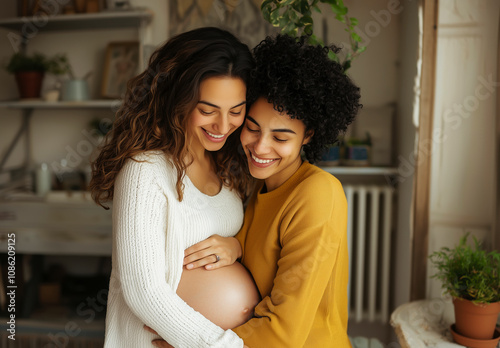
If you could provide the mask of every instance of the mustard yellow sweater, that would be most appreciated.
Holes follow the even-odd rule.
[[[237,237],[242,246],[243,252],[241,262],[251,271],[263,300],[255,307],[255,317],[234,330],[250,348],[299,348],[351,347],[347,334],[348,310],[347,306],[348,254],[346,229],[347,219],[347,204],[342,186],[336,178],[315,166],[304,162],[294,175],[278,188],[268,193],[261,193],[262,185],[257,189],[250,201],[245,214],[244,224]]]

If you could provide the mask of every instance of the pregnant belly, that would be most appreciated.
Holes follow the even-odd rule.
[[[232,265],[209,271],[203,268],[199,268],[191,270],[184,269],[181,278],[177,291],[177,293],[184,301],[211,321],[224,329],[232,329],[248,321],[253,315],[253,309],[260,300],[260,297],[252,277],[245,267],[236,261]]]

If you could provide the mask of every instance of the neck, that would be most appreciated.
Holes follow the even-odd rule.
[[[209,154],[204,147],[200,146],[195,146],[199,144],[195,144],[192,142],[190,142],[187,147],[187,158],[185,159],[186,163],[199,162],[197,163],[203,162],[209,159]]]
[[[296,161],[283,171],[282,172],[280,176],[272,176],[264,180],[268,192],[272,191],[279,187],[284,183],[292,176],[296,173],[296,172],[301,166],[303,162],[300,156],[299,156]]]

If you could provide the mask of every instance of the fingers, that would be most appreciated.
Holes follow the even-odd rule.
[[[215,240],[214,236],[212,236],[202,241],[197,243],[186,249],[184,255],[186,256],[199,252],[212,246]]]
[[[211,270],[219,268],[228,265],[227,258],[225,260],[223,257],[219,256],[219,261],[217,261],[217,256],[215,256],[219,254],[210,254],[200,259],[186,264],[186,269],[193,269],[203,267],[208,270]]]
[[[166,341],[159,339],[152,341],[153,346],[161,348],[175,348],[166,342]]]
[[[158,333],[154,330],[148,326],[146,325],[144,325],[143,328],[147,331],[156,335],[158,335]]]
[[[186,265],[190,263],[193,263],[199,260],[207,259],[207,263],[212,263],[216,261],[215,257],[213,255],[216,253],[217,249],[213,247],[211,247],[195,253],[194,253],[184,257],[184,265]]]
[[[156,339],[152,341],[153,346],[163,348],[174,348],[174,347],[167,343],[165,340],[161,339]],[[143,325],[143,328],[147,331],[156,335],[158,335],[158,333],[150,327],[146,325]]]
[[[207,269],[213,269],[227,265],[231,262],[231,258],[228,253],[224,243],[224,238],[218,235],[214,235],[196,244],[185,250],[184,264],[188,270],[201,267],[205,267]],[[216,255],[220,256],[218,262]],[[217,262],[218,266],[214,266]]]
[[[213,235],[205,240],[196,244],[185,250],[184,264],[188,270],[203,267],[208,270],[212,270],[229,265],[235,262],[238,257],[241,257],[241,247],[237,239],[233,237],[222,237],[218,235]],[[218,255],[219,260],[216,259]]]

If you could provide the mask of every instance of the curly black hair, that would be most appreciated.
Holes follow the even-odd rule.
[[[325,47],[306,44],[307,36],[296,38],[280,34],[273,37],[269,36],[253,49],[256,65],[247,90],[250,104],[261,97],[265,97],[269,103],[273,103],[274,107],[277,111],[287,113],[290,117],[302,120],[306,127],[306,131],[315,131],[312,139],[304,148],[305,157],[309,162],[313,163],[320,158],[322,153],[327,145],[335,143],[338,139],[339,135],[346,131],[347,126],[353,121],[359,109],[360,90],[345,73],[341,65],[328,57],[329,49],[336,53],[341,50],[335,46]]]

